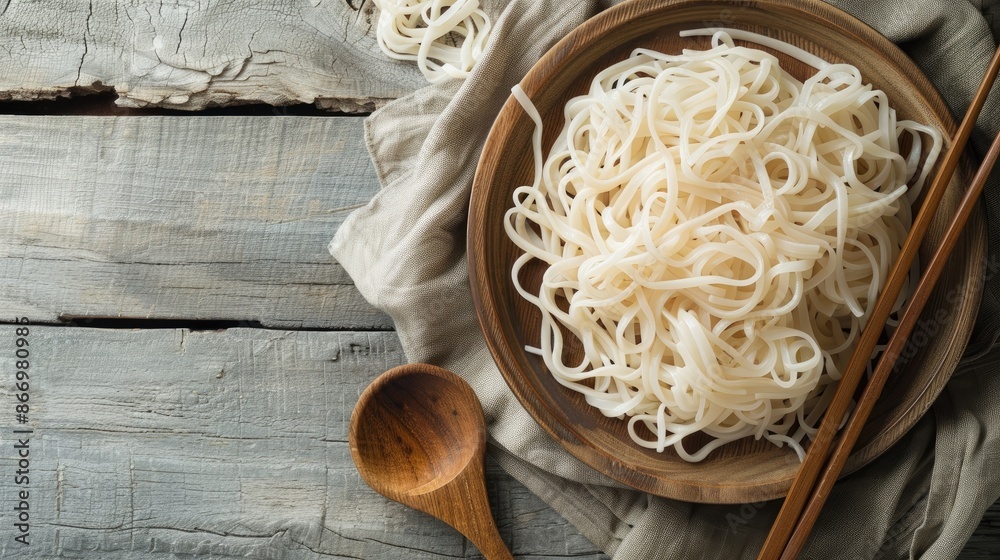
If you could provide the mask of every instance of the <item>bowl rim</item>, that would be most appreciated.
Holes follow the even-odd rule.
[[[736,503],[748,501],[744,496],[734,496],[725,485],[668,480],[624,463],[603,448],[588,445],[567,419],[534,397],[534,391],[521,376],[510,373],[520,370],[514,358],[499,342],[503,322],[493,299],[494,295],[479,288],[492,265],[480,256],[485,254],[485,232],[484,204],[478,204],[496,172],[495,155],[499,141],[508,133],[496,125],[501,122],[512,123],[528,117],[512,94],[502,106],[486,139],[477,167],[471,193],[467,226],[467,250],[472,298],[478,322],[490,352],[505,381],[519,402],[542,428],[572,455],[597,471],[630,487],[664,497],[704,503]],[[738,0],[628,0],[599,13],[586,21],[555,43],[533,66],[519,84],[528,98],[534,99],[552,76],[557,74],[568,62],[584,53],[589,43],[581,39],[606,35],[622,24],[623,19],[649,17],[679,6],[748,7],[764,11],[771,7],[798,12],[824,21],[880,56],[888,55],[890,62],[909,78],[910,86],[919,90],[929,109],[941,119],[946,148],[956,127],[953,116],[936,88],[910,58],[892,42],[856,17],[820,0],[756,0],[749,2]],[[903,419],[886,426],[888,441],[881,450],[856,448],[842,477],[873,460],[899,440],[908,430],[891,429]],[[794,477],[794,472],[785,477],[754,486],[754,496],[772,499],[785,495]],[[909,426],[913,427],[943,388],[943,382]],[[976,310],[982,293],[979,289],[971,297],[970,305]],[[972,332],[970,327],[962,340],[963,348]],[[953,372],[957,358],[947,363]],[[983,237],[981,222],[975,234]]]

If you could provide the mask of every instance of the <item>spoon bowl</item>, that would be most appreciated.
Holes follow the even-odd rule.
[[[472,388],[459,376],[445,369],[425,364],[409,364],[389,370],[374,381],[362,394],[352,414],[349,431],[349,443],[353,459],[363,480],[379,494],[439,518],[458,530],[477,546],[487,559],[508,559],[512,557],[500,537],[490,512],[484,481],[485,423],[481,406]]]
[[[357,449],[356,464],[366,466],[362,473],[367,483],[381,493],[395,496],[430,491],[454,479],[485,447],[485,427],[477,401],[470,407],[471,389],[440,375],[414,368],[407,368],[401,373],[395,370],[379,378],[358,404],[356,429],[352,429],[352,450]]]

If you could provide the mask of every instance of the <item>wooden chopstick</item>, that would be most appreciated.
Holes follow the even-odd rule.
[[[818,430],[811,443],[784,502],[759,555],[757,560],[777,560],[785,550],[808,502],[813,495],[816,482],[830,455],[833,441],[839,426],[847,413],[856,390],[892,309],[906,280],[915,257],[954,172],[994,80],[1000,70],[1000,48],[998,48],[991,61],[985,76],[945,156],[920,208],[883,289],[876,300],[871,316],[859,339]],[[891,370],[891,363],[886,369]]]
[[[893,333],[848,423],[841,431],[839,441],[820,479],[781,556],[781,560],[793,560],[801,550],[850,453],[878,399],[885,384],[905,346],[962,232],[973,211],[1000,153],[1000,134],[995,139],[960,204],[956,214],[946,231],[945,238],[935,252],[901,317],[897,330]]]

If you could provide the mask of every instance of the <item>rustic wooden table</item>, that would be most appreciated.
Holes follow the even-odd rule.
[[[479,552],[445,525],[378,496],[358,479],[347,446],[347,421],[360,391],[379,373],[405,360],[389,319],[364,301],[325,247],[344,216],[370,199],[379,187],[363,142],[363,114],[424,84],[415,68],[383,60],[373,39],[371,2],[282,0],[237,3],[208,0],[52,2],[7,1],[0,11],[0,100],[7,100],[0,112],[0,308],[4,309],[0,334],[0,425],[5,443],[0,453],[0,558],[164,559],[169,558],[476,558]],[[502,535],[518,558],[605,558],[568,523],[491,462],[487,486]],[[26,424],[15,416],[15,317],[29,318],[30,398]],[[993,506],[962,557],[1000,556],[1000,508]],[[30,483],[13,483],[18,464],[11,438],[13,429],[30,429]],[[29,546],[15,541],[16,491],[29,488]],[[43,101],[70,94],[75,102]],[[250,104],[249,108],[197,110]]]

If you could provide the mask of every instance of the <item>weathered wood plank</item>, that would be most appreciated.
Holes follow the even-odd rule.
[[[5,444],[0,450],[0,511],[11,512],[17,503],[10,480],[16,468],[10,429],[30,427],[30,549],[16,543],[9,522],[0,527],[0,558],[45,558],[158,559],[189,555],[205,558],[389,558],[428,559],[480,557],[457,532],[424,515],[378,496],[359,480],[346,443],[350,412],[361,390],[381,371],[404,361],[394,333],[293,332],[235,328],[227,331],[147,330],[130,331],[35,326],[30,331],[30,424],[14,426],[10,352],[0,353],[0,424]],[[504,538],[519,558],[603,558],[571,526],[492,463],[488,476],[491,501]],[[14,326],[0,326],[0,340],[14,340]]]
[[[378,49],[372,24],[375,18],[373,2],[362,0],[276,0],[265,2],[210,0],[126,0],[55,1],[7,0],[0,8],[0,100],[36,100],[89,92],[114,90],[120,97],[119,104],[132,107],[155,106],[196,110],[209,106],[254,103],[285,104],[310,102],[331,110],[366,111],[425,84],[415,66],[388,60]]]
[[[71,317],[101,317],[211,319],[257,321],[266,326],[381,330],[392,326],[388,318],[364,301],[343,269],[331,259],[326,247],[337,227],[352,209],[368,202],[379,187],[362,139],[361,117],[7,117],[0,118],[0,237],[0,305],[7,313],[52,322]]]

